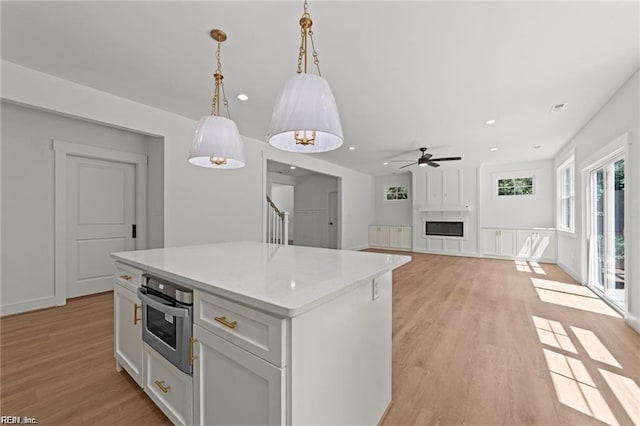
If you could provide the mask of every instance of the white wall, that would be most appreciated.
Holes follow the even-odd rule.
[[[295,208],[294,212],[295,220],[294,232],[295,236],[294,244],[317,247],[329,247],[329,192],[339,192],[339,183],[336,177],[319,174],[313,174],[297,177],[294,196],[295,202]]]
[[[368,225],[373,220],[374,200],[374,181],[373,177],[306,155],[278,151],[261,141],[244,137],[247,167],[234,170],[213,170],[192,166],[186,160],[196,121],[17,65],[2,60],[2,98],[8,100],[154,136],[164,137],[165,183],[164,215],[165,247],[235,240],[263,240],[265,198],[266,194],[266,161],[270,160],[297,165],[303,168],[340,177],[341,183],[342,233],[338,236],[343,249],[354,249],[368,246]],[[26,225],[22,220],[9,224],[3,216],[3,227]],[[6,152],[1,158],[7,164]],[[8,251],[4,244],[3,258]],[[208,111],[203,104],[203,114]]]
[[[147,155],[149,159],[147,180],[148,190],[148,246],[160,248],[163,244],[163,163],[162,142],[142,135],[43,111],[2,102],[2,149],[4,153],[2,169],[2,243],[5,248],[2,258],[2,307],[11,310],[20,310],[23,305],[37,305],[54,296],[54,184],[54,152],[52,148],[52,139]]]
[[[481,165],[480,170],[479,199],[480,205],[479,218],[481,227],[509,227],[520,228],[543,227],[555,227],[555,170],[552,159],[540,161],[495,165]],[[526,176],[534,176],[534,194],[523,196],[497,196],[497,178],[521,177]]]
[[[445,166],[435,169],[430,167],[418,168],[413,172],[413,251],[459,255],[476,255],[478,251],[477,186],[477,169],[472,167],[458,168]],[[464,238],[438,237],[434,236],[426,237],[424,226],[426,219],[433,220],[464,221]],[[424,208],[442,209],[447,211],[419,212]]]
[[[387,225],[412,226],[412,190],[411,186],[412,176],[410,172],[400,174],[381,176],[375,177],[375,215],[373,224],[378,225]],[[405,201],[386,201],[385,190],[387,186],[397,186],[399,185],[407,185],[410,199]]]
[[[555,164],[559,165],[569,156],[571,151],[575,151],[576,188],[575,195],[576,217],[576,235],[560,232],[558,243],[558,264],[584,284],[587,279],[587,263],[586,252],[587,238],[584,220],[585,214],[582,171],[604,146],[626,133],[628,140],[628,154],[625,164],[625,201],[629,207],[625,225],[628,231],[628,237],[625,242],[627,299],[628,303],[628,322],[640,332],[640,198],[638,189],[640,185],[640,72],[636,72],[603,107],[556,156]]]

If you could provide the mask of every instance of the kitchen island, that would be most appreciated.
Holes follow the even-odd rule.
[[[207,245],[113,253],[117,269],[115,299],[115,352],[117,367],[128,371],[175,424],[375,424],[380,421],[391,400],[391,314],[392,270],[410,261],[408,256],[278,245],[252,242],[236,242]],[[143,273],[193,290],[193,377],[178,370],[140,341],[140,324],[137,312],[140,302],[130,296],[143,281]],[[133,312],[133,321],[126,320]]]

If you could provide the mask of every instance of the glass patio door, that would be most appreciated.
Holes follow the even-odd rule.
[[[625,309],[625,280],[624,247],[624,181],[625,169],[623,156],[613,159],[590,171],[590,198],[591,202],[590,215],[589,274],[589,285],[604,297],[621,308]]]

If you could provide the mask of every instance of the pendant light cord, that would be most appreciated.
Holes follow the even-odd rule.
[[[299,22],[301,27],[301,43],[299,51],[297,73],[307,73],[307,36],[310,40],[312,49],[313,62],[317,69],[319,77],[321,74],[318,55],[316,50],[313,38],[312,21],[310,14],[308,12],[308,4],[307,0],[304,0],[304,5],[303,14]]]
[[[228,119],[232,119],[231,118],[228,105],[228,100],[225,93],[222,70],[221,59],[221,46],[222,42],[218,40],[218,44],[216,52],[216,57],[217,67],[215,73],[213,74],[215,87],[214,90],[214,95],[212,101],[212,106],[211,115],[216,116],[220,116],[220,89],[222,89],[222,94],[223,104],[227,112]]]

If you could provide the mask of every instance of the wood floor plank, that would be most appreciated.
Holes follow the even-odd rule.
[[[413,261],[395,271],[393,279],[393,401],[381,425],[551,425],[640,424],[640,417],[633,409],[640,377],[640,336],[621,319],[594,311],[565,306],[557,303],[573,299],[579,306],[589,294],[555,265],[540,264],[543,273],[536,273],[533,267],[520,271],[514,261],[443,256],[412,253]],[[160,425],[171,423],[126,373],[116,373],[113,355],[113,297],[110,292],[71,300],[66,306],[0,318],[0,414],[37,417],[40,425],[106,424]],[[567,284],[557,302],[541,300],[534,283],[552,288],[559,283]],[[602,346],[616,361],[603,362]],[[552,298],[557,292],[547,289],[545,295]],[[558,371],[577,377],[561,376]],[[589,381],[593,386],[582,383],[580,379]],[[549,355],[555,364],[549,365]]]

